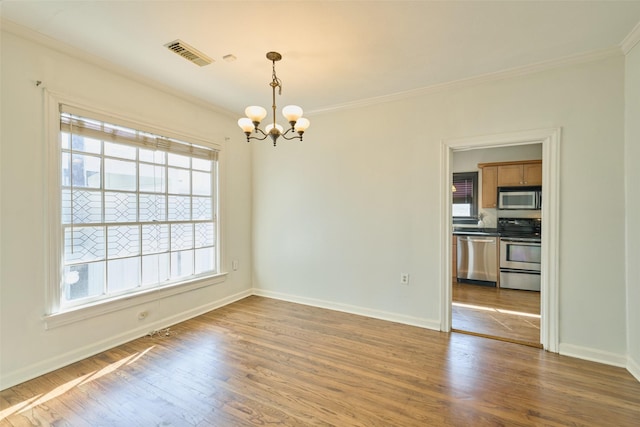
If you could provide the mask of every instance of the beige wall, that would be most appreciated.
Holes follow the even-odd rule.
[[[626,349],[624,256],[624,60],[623,55],[512,78],[452,88],[394,102],[312,116],[312,125],[303,143],[283,144],[277,148],[258,146],[254,152],[254,284],[262,293],[436,328],[440,328],[440,283],[446,267],[441,249],[441,219],[440,192],[444,178],[440,165],[442,140],[562,126],[560,157],[559,291],[560,315],[559,335],[561,352],[624,365]],[[409,287],[398,284],[401,272],[410,273]]]
[[[204,309],[235,295],[251,292],[250,203],[250,152],[233,119],[145,85],[126,77],[61,53],[7,32],[2,32],[1,88],[2,92],[0,192],[1,196],[0,234],[1,238],[0,287],[0,389],[148,332],[200,309]],[[141,322],[136,315],[141,307],[133,307],[45,331],[43,316],[47,311],[45,295],[49,254],[47,249],[46,186],[45,180],[47,168],[43,116],[44,87],[69,97],[85,100],[91,107],[107,110],[167,129],[183,132],[222,144],[224,209],[223,231],[226,244],[223,249],[227,260],[239,259],[241,268],[232,272],[224,283],[144,304],[149,316]],[[36,88],[35,81],[40,80],[44,83]]]
[[[640,59],[640,42],[626,56],[625,88],[626,102],[626,119],[625,123],[626,135],[625,155],[626,199],[626,220],[627,302],[628,343],[628,368],[640,381],[640,246],[640,184]]]

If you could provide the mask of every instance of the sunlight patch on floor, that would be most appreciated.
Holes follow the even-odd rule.
[[[156,346],[151,346],[143,351],[135,353],[118,361],[112,363],[97,371],[94,371],[67,382],[53,389],[47,393],[38,395],[25,400],[1,411],[0,412],[0,420],[1,420],[15,413],[23,413],[62,395],[77,386],[91,382],[115,371],[125,365],[129,365],[137,361]]]
[[[464,308],[480,310],[500,313],[503,314],[507,314],[526,317],[536,318],[540,319],[541,315],[537,314],[528,313],[490,307],[474,305],[455,302],[452,302],[452,306]]]

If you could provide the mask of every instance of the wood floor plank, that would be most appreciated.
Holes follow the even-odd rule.
[[[452,289],[452,326],[455,330],[503,340],[509,340],[540,347],[540,292],[496,288],[453,281]]]
[[[46,375],[0,392],[1,426],[183,426],[187,427],[280,425],[285,426],[532,426],[601,425],[635,426],[640,418],[640,383],[623,369],[552,354],[538,349],[461,334],[451,334],[265,298],[251,297],[171,327],[169,336],[143,337]]]

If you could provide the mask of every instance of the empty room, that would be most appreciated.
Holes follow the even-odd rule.
[[[0,426],[441,426],[638,425],[640,412],[640,162],[640,1],[4,1],[0,2]]]

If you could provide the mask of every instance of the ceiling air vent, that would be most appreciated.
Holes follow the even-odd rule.
[[[200,66],[204,66],[212,63],[213,60],[201,52],[189,45],[183,41],[178,39],[168,43],[164,45],[166,47],[175,53],[188,60]]]

